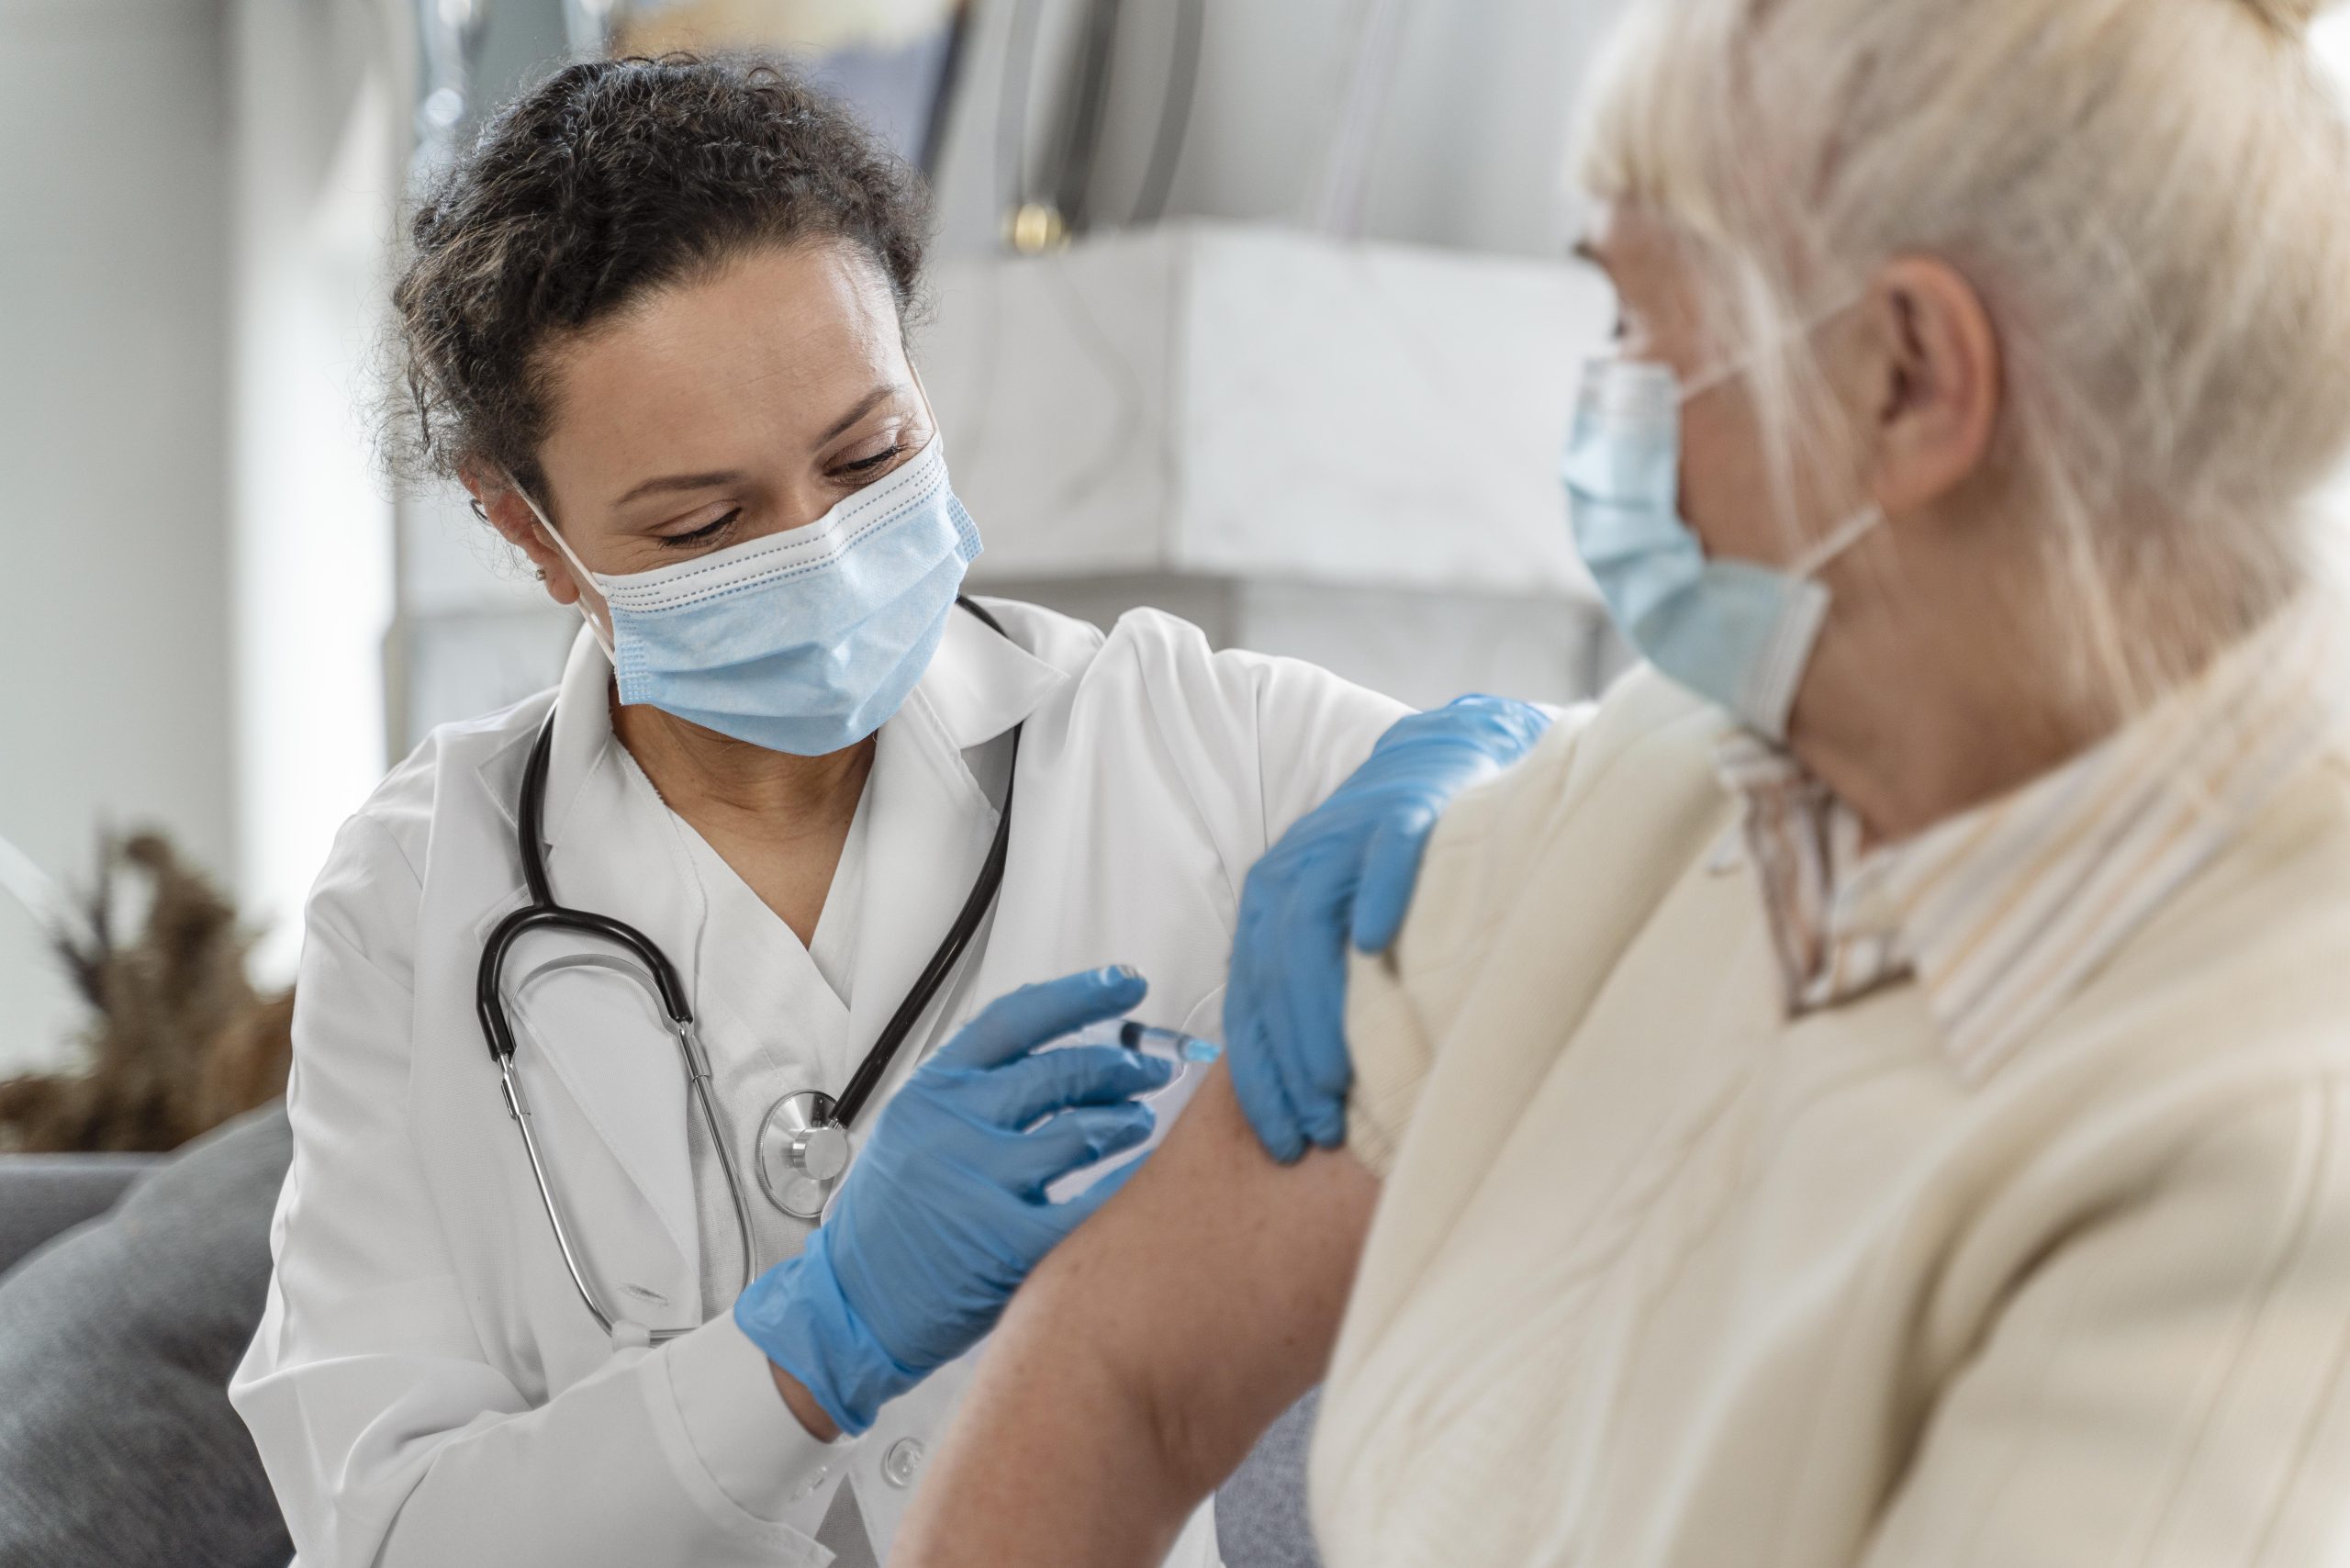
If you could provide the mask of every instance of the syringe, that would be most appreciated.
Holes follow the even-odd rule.
[[[1145,1055],[1179,1064],[1212,1064],[1221,1058],[1221,1046],[1178,1031],[1147,1025],[1128,1018],[1119,1025],[1117,1038],[1119,1045]]]

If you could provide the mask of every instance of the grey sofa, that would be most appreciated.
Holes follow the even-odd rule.
[[[0,1161],[0,1246],[14,1266],[0,1273],[0,1568],[283,1568],[293,1551],[252,1442],[226,1398],[226,1383],[259,1320],[269,1275],[268,1223],[291,1151],[284,1108],[274,1105],[242,1117],[166,1159],[17,1157]]]
[[[110,1210],[132,1182],[168,1158],[152,1154],[0,1155],[0,1276],[5,1274],[42,1243]]]

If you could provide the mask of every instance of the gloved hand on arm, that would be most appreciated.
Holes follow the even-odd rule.
[[[1035,1047],[1135,1007],[1147,988],[1131,969],[1101,969],[1022,989],[988,1005],[924,1063],[886,1106],[822,1225],[800,1253],[755,1280],[735,1303],[736,1323],[847,1434],[866,1431],[883,1406],[990,1332],[1013,1292],[1057,1243],[1098,1209],[1142,1163],[1138,1160],[1060,1204],[1044,1196],[1052,1182],[1145,1142],[1154,1126],[1153,1112],[1133,1099],[1165,1087],[1175,1071],[1169,1064],[1116,1047],[1070,1047],[1039,1054]]]
[[[1531,749],[1550,728],[1551,715],[1529,704],[1473,695],[1400,721],[1383,735],[1366,762],[1323,803],[1299,820],[1250,871],[1245,884],[1225,1012],[1226,1056],[1241,1109],[1270,1155],[1285,1164],[1300,1159],[1310,1144],[1336,1148],[1345,1138],[1345,1102],[1353,1076],[1343,1028],[1348,941],[1368,954],[1385,950],[1401,928],[1428,837],[1446,805],[1460,792],[1499,773]]]

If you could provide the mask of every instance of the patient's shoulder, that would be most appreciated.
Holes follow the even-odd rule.
[[[1620,681],[1595,709],[1570,715],[1516,767],[1456,801],[1432,836],[1404,932],[1388,954],[1355,958],[1349,975],[1348,1034],[1357,1075],[1348,1137],[1366,1163],[1383,1172],[1454,1025],[1476,995],[1499,981],[1515,988],[1552,985],[1571,993],[1606,969],[1667,890],[1720,831],[1729,805],[1712,760],[1729,722],[1718,711],[1644,668]],[[1526,975],[1527,933],[1535,950],[1554,957],[1559,974]]]
[[[1528,889],[1555,888],[1561,876],[1580,883],[1577,869],[1604,849],[1618,879],[1643,871],[1634,881],[1679,874],[1692,841],[1719,816],[1725,799],[1714,765],[1715,751],[1729,725],[1719,711],[1643,666],[1618,682],[1595,707],[1570,712],[1520,764],[1454,802],[1432,837],[1398,956],[1404,971],[1452,965],[1481,949],[1485,930],[1511,915]]]

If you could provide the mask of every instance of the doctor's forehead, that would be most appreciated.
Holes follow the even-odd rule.
[[[728,441],[754,431],[766,441],[817,442],[878,384],[905,381],[906,364],[895,298],[877,268],[852,247],[835,241],[760,249],[655,291],[617,316],[559,348],[549,358],[550,403],[549,457],[617,455],[658,443],[674,458],[680,444]]]

